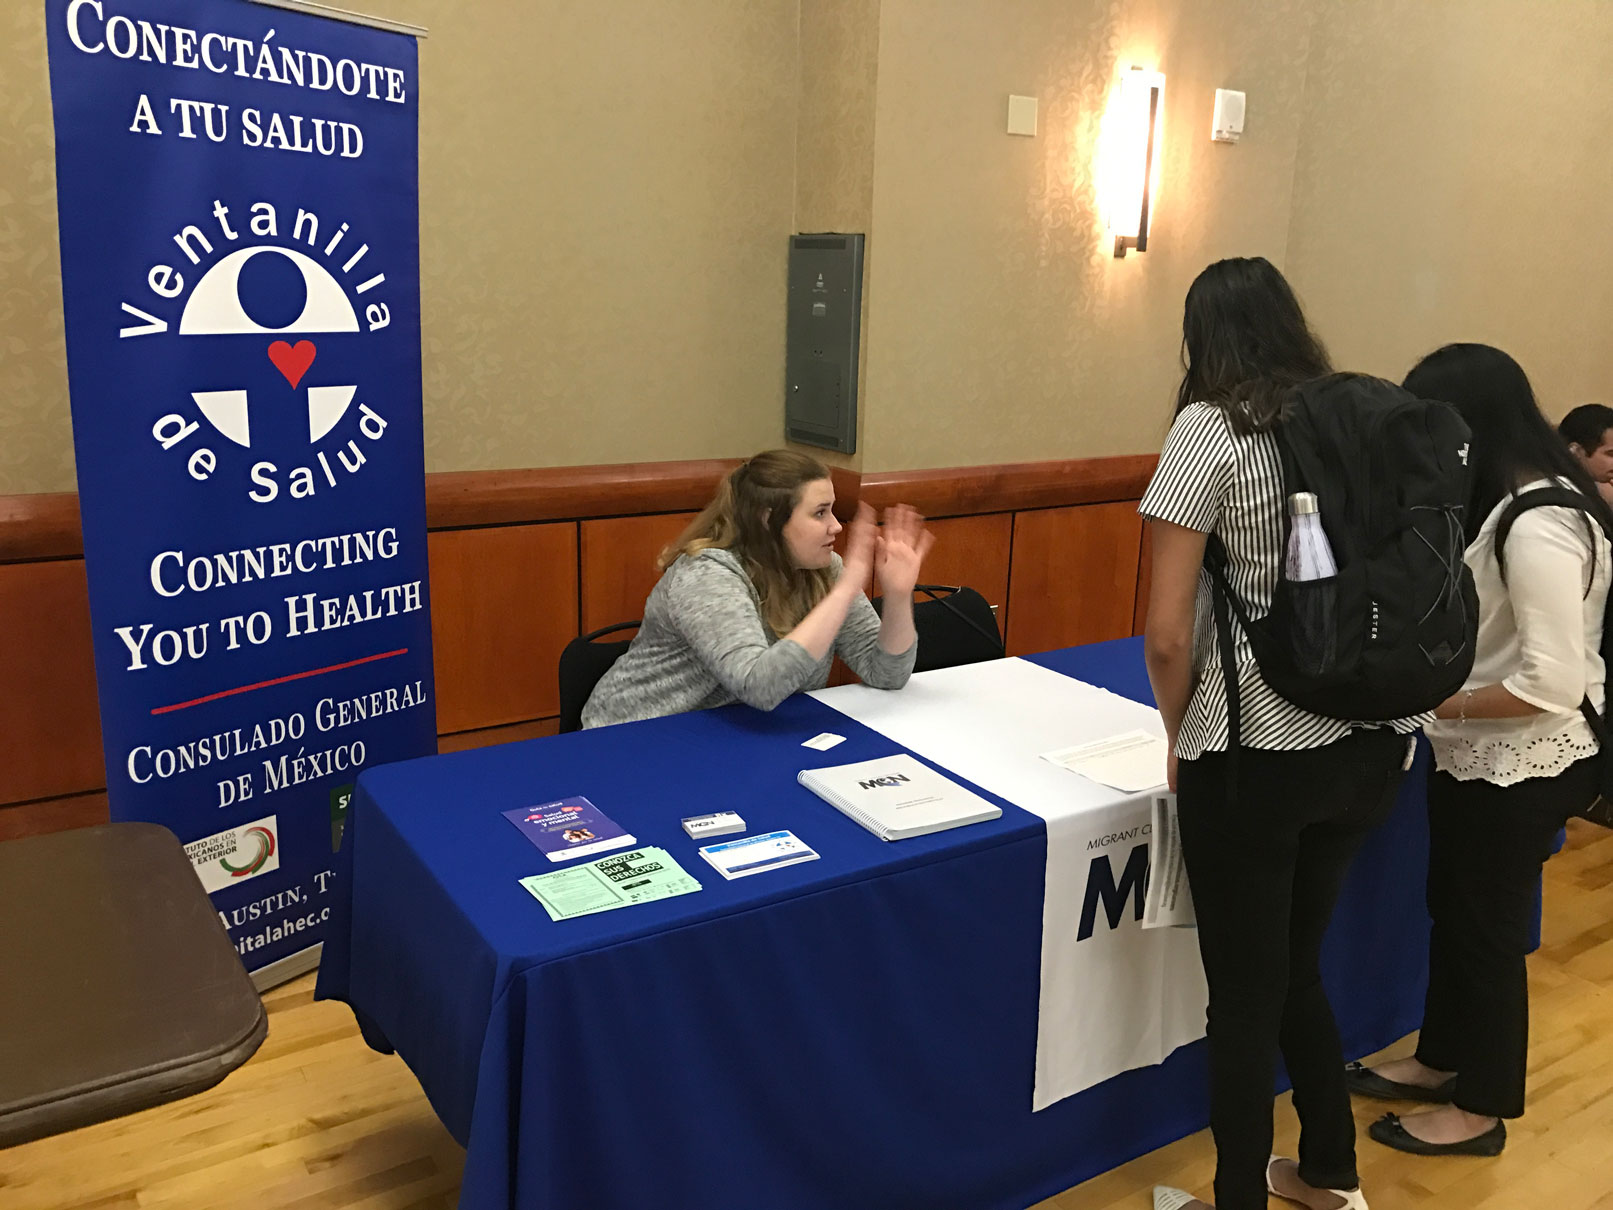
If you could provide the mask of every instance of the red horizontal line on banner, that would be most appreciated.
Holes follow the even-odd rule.
[[[149,712],[153,715],[161,715],[232,696],[276,685],[312,677],[406,654],[409,649],[403,648],[328,666],[297,673],[218,692],[187,701],[167,706],[155,708]]]

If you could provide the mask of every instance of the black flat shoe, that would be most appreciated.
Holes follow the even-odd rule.
[[[1374,1099],[1397,1101],[1409,1101],[1433,1104],[1447,1104],[1452,1100],[1456,1077],[1452,1077],[1440,1085],[1432,1088],[1397,1082],[1380,1076],[1358,1061],[1346,1064],[1345,1072],[1347,1088],[1353,1094]]]
[[[1448,1144],[1431,1143],[1417,1138],[1408,1132],[1397,1115],[1389,1114],[1369,1126],[1369,1134],[1375,1141],[1400,1151],[1416,1155],[1431,1156],[1465,1155],[1470,1156],[1495,1157],[1504,1150],[1506,1139],[1505,1121],[1498,1120],[1495,1126],[1482,1134],[1470,1139]]]

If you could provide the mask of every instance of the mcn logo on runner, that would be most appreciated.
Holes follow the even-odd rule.
[[[205,483],[217,472],[239,477],[249,499],[257,503],[313,497],[362,472],[368,448],[383,439],[388,422],[363,394],[363,371],[375,363],[364,339],[391,324],[390,308],[375,291],[385,286],[386,275],[370,262],[370,247],[343,222],[300,207],[280,209],[265,201],[250,202],[242,214],[216,199],[210,214],[171,233],[173,251],[150,265],[143,285],[150,296],[122,303],[122,313],[139,321],[119,328],[120,340],[160,337],[175,342],[172,353],[183,368],[187,389],[177,398],[160,399],[153,409],[150,437],[194,480]]]
[[[207,892],[212,893],[280,868],[277,818],[272,815],[187,844],[183,847]]]

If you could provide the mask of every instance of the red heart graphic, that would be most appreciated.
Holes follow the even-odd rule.
[[[269,358],[294,390],[314,361],[317,350],[313,342],[306,340],[299,341],[294,347],[281,339],[270,344],[268,351]]]

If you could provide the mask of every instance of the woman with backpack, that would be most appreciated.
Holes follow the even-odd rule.
[[[1281,697],[1264,680],[1244,630],[1233,628],[1239,740],[1231,777],[1229,700],[1217,650],[1205,553],[1213,537],[1223,555],[1231,587],[1254,618],[1268,614],[1283,565],[1286,497],[1276,435],[1280,410],[1294,387],[1329,372],[1328,359],[1283,275],[1264,258],[1240,258],[1209,265],[1186,294],[1183,332],[1185,373],[1178,392],[1175,420],[1140,511],[1149,520],[1154,563],[1144,646],[1149,675],[1170,743],[1169,765],[1209,993],[1208,1022],[1212,1128],[1217,1148],[1214,1204],[1221,1210],[1264,1210],[1269,1191],[1313,1210],[1365,1210],[1355,1164],[1355,1132],[1339,1037],[1320,977],[1320,948],[1342,880],[1362,839],[1391,812],[1416,717],[1369,725],[1310,714]],[[1275,1063],[1280,1050],[1290,1075],[1301,1128],[1300,1162],[1271,1157]],[[1204,1207],[1180,1189],[1155,1189],[1155,1210]]]
[[[1600,647],[1613,558],[1613,514],[1587,472],[1540,413],[1524,370],[1502,351],[1480,344],[1455,344],[1425,357],[1404,381],[1408,392],[1454,403],[1472,430],[1473,486],[1465,561],[1474,573],[1480,606],[1475,665],[1464,688],[1441,706],[1427,732],[1437,764],[1429,782],[1430,862],[1427,896],[1433,926],[1425,1016],[1415,1056],[1369,1068],[1352,1064],[1348,1074],[1353,1091],[1369,1097],[1430,1103],[1438,1107],[1402,1117],[1388,1114],[1369,1129],[1374,1140],[1413,1154],[1496,1155],[1506,1143],[1505,1120],[1523,1113],[1528,1033],[1526,967],[1541,871],[1566,820],[1594,803],[1600,791],[1599,744],[1580,704],[1603,710],[1605,669]],[[1536,489],[1556,489],[1560,505],[1529,498]]]

